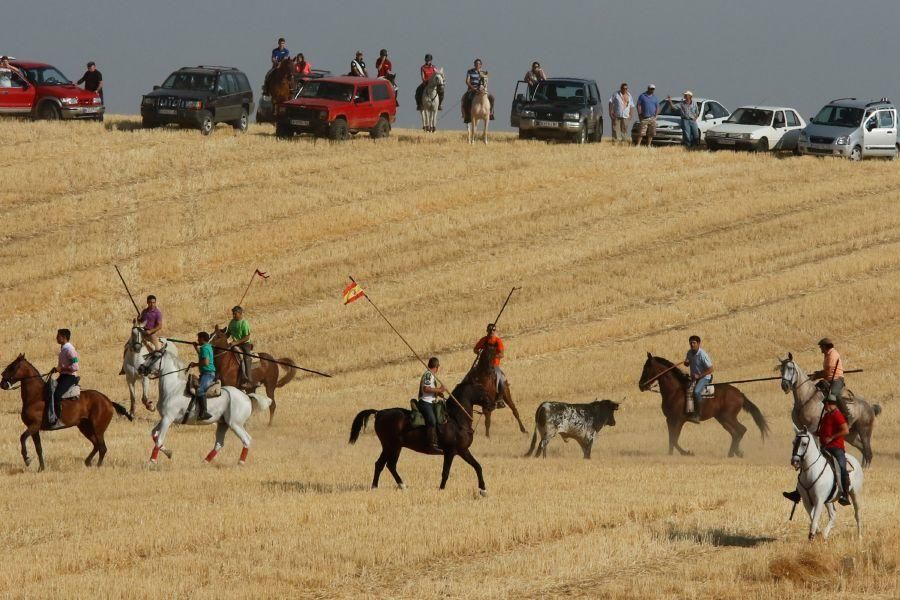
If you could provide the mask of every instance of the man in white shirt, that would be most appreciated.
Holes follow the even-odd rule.
[[[436,427],[437,423],[434,408],[434,403],[447,392],[446,388],[437,381],[436,374],[440,367],[438,357],[431,357],[428,362],[428,369],[421,377],[418,397],[420,410],[426,422],[426,434],[429,447],[433,450],[441,451],[438,445]]]
[[[633,99],[628,90],[628,84],[623,82],[620,87],[619,91],[612,96],[609,101],[609,111],[612,127],[612,138],[621,142],[628,142],[630,137],[628,129],[628,125],[634,116],[635,106]]]

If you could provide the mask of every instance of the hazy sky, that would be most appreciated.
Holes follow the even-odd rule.
[[[535,59],[540,60],[550,76],[580,76],[596,79],[605,98],[624,80],[637,92],[653,81],[662,97],[691,88],[696,94],[716,98],[732,110],[740,104],[767,103],[794,106],[807,118],[829,99],[842,96],[900,99],[900,76],[898,72],[900,0],[808,0],[804,1],[764,0],[638,0],[633,2],[534,0],[517,2],[393,0],[345,0],[337,2],[200,0],[135,2],[128,0],[4,0],[2,13],[3,31],[0,52],[52,63],[74,80],[81,76],[86,61],[94,59],[104,75],[108,108],[113,113],[138,113],[140,96],[178,67],[210,63],[238,67],[247,73],[257,94],[277,37],[284,36],[292,53],[303,52],[314,67],[345,73],[356,49],[364,51],[371,69],[381,47],[389,49],[401,89],[399,125],[416,124],[413,93],[424,54],[430,51],[448,75],[448,106],[454,105],[464,89],[464,72],[478,55],[491,75],[491,90],[498,98],[497,126],[508,126],[508,108],[514,86]],[[444,127],[462,128],[455,113],[447,117]]]

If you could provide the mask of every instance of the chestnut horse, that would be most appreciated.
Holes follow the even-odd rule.
[[[490,400],[490,408],[484,408],[485,428],[486,437],[490,436],[491,416],[500,399],[510,407],[522,433],[527,433],[516,406],[512,400],[508,381],[505,382],[502,397],[497,393],[497,375],[492,364],[495,352],[492,347],[485,347],[479,355],[473,368],[465,377],[463,381],[471,381],[481,386]]]
[[[290,60],[284,60],[279,63],[278,67],[271,69],[267,74],[264,80],[264,90],[271,98],[273,108],[281,103],[291,99],[291,93],[294,88],[294,63]]]
[[[669,436],[669,455],[676,449],[683,455],[693,455],[689,451],[682,448],[678,443],[682,428],[687,419],[685,410],[687,394],[691,384],[690,378],[666,359],[653,356],[648,352],[639,383],[639,390],[648,391],[653,383],[658,383],[662,399],[662,409],[667,421]],[[748,399],[740,390],[729,384],[715,384],[715,397],[703,401],[701,408],[700,421],[715,418],[732,437],[728,457],[744,457],[738,445],[747,430],[737,419],[737,415],[742,409],[749,412],[761,432],[764,441],[769,432],[766,420],[757,406]]]
[[[279,365],[270,360],[277,360],[281,363],[296,364],[291,358],[275,359],[272,355],[259,352],[258,356],[267,360],[260,361],[260,365],[253,369],[250,375],[253,383],[247,391],[254,392],[261,384],[266,388],[266,395],[271,401],[269,408],[269,425],[271,425],[276,407],[275,400],[275,389],[284,386],[296,377],[297,369],[282,366],[286,371],[285,375],[279,379]],[[227,335],[225,330],[216,325],[214,331],[211,335],[210,342],[214,349],[214,357],[216,372],[223,386],[231,386],[242,389],[239,383],[242,356],[228,351]],[[282,65],[289,61],[282,61]]]
[[[40,430],[49,430],[45,415],[45,402],[48,392],[48,385],[36,368],[27,361],[24,354],[21,354],[4,369],[0,378],[0,389],[9,390],[14,383],[21,382],[22,411],[21,418],[26,427],[25,432],[20,436],[21,452],[26,468],[33,461],[28,455],[26,445],[27,438],[31,436],[39,461],[39,470],[43,471],[45,466],[40,435]],[[107,451],[104,435],[114,412],[133,420],[132,415],[121,405],[110,400],[107,396],[96,390],[82,390],[78,399],[65,399],[61,401],[60,420],[65,428],[77,426],[80,432],[93,444],[93,448],[84,461],[85,466],[90,466],[95,455],[99,454],[97,466],[101,466]]]
[[[349,443],[354,445],[371,415],[375,414],[375,431],[382,445],[382,451],[376,462],[372,484],[372,488],[377,488],[382,471],[386,465],[400,489],[405,489],[405,485],[396,469],[398,459],[403,447],[425,454],[439,454],[429,446],[424,426],[411,428],[411,411],[403,408],[391,408],[381,410],[369,409],[358,412],[352,423]],[[437,436],[443,455],[443,465],[440,489],[444,489],[449,476],[451,466],[455,456],[459,456],[476,470],[479,492],[483,496],[487,494],[482,468],[469,449],[474,437],[472,406],[479,405],[486,409],[491,403],[485,396],[483,388],[475,383],[464,381],[453,390],[453,397],[447,400],[447,421],[437,427]]]

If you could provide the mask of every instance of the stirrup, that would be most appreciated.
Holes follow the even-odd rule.
[[[799,492],[796,490],[789,492],[782,492],[783,496],[787,499],[795,503],[799,503],[802,499]]]
[[[697,424],[701,423],[701,417],[699,413],[700,412],[693,412],[686,415],[686,420],[693,423]]]

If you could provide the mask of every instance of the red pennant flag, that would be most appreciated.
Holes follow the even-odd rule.
[[[355,282],[351,282],[344,288],[343,294],[344,304],[346,305],[357,300],[365,295],[365,293],[359,285]]]
[[[263,272],[258,269],[255,270],[255,275],[259,275],[262,279],[266,280],[270,277],[269,276],[266,272]]]

